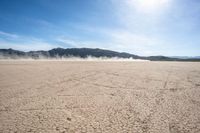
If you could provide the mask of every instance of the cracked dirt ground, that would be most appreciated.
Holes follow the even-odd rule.
[[[64,133],[85,132],[124,133],[128,132],[133,133],[200,133],[200,63],[162,62],[98,62],[92,61],[90,62],[72,61],[2,61],[0,63],[0,133],[22,133],[33,132],[52,133],[57,132]]]

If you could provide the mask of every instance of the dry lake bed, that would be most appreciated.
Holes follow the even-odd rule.
[[[85,61],[0,61],[0,133],[25,133],[29,132],[42,133],[77,133],[81,132],[104,133],[195,133],[200,133],[200,63],[180,62],[139,62]]]

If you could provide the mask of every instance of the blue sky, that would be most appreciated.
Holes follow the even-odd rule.
[[[0,48],[11,48],[25,51],[34,50],[47,50],[58,47],[69,48],[75,47],[79,48],[84,47],[97,48],[101,48],[147,56],[152,55],[181,56],[200,56],[200,0],[0,0]]]

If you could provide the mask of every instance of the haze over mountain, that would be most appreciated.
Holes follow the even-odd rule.
[[[0,59],[20,59],[18,58],[25,59],[29,58],[36,59],[59,59],[75,57],[84,58],[92,57],[101,58],[120,58],[129,59],[127,58],[136,59],[146,60],[157,61],[200,61],[200,59],[198,58],[180,58],[161,56],[140,56],[128,53],[123,52],[119,52],[108,50],[96,48],[97,49],[87,48],[70,48],[66,49],[60,48],[56,48],[46,51],[41,51],[43,50],[37,51],[30,51],[28,52],[20,51],[12,49],[0,49]]]

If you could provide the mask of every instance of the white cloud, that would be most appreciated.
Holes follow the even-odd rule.
[[[5,32],[0,32],[0,35],[3,35],[3,38],[0,39],[0,48],[12,48],[18,50],[28,51],[41,50],[49,50],[56,47],[60,47],[60,45],[53,44],[41,39],[36,38],[32,37],[23,36],[12,34]],[[4,36],[6,36],[6,39],[4,39]]]
[[[112,41],[117,43],[120,44],[127,46],[134,45],[132,46],[136,45],[151,46],[156,44],[154,43],[159,41],[155,39],[144,35],[135,34],[128,31],[119,31],[117,32],[111,32],[110,35],[112,39]]]
[[[86,41],[79,39],[74,39],[62,36],[63,37],[58,37],[57,40],[58,42],[63,43],[67,45],[72,45],[70,46],[78,48],[82,47],[95,48],[100,48],[114,50],[121,52],[129,52],[134,54],[145,55],[149,55],[153,53],[154,52],[154,48],[158,46],[165,45],[165,43],[159,39],[148,36],[136,34],[130,32],[125,30],[114,30],[102,29],[100,30],[101,34],[102,34],[106,36],[107,40],[104,40],[92,41],[92,38],[90,41]],[[157,54],[161,54],[159,53],[154,53]]]
[[[100,28],[98,31],[98,27],[96,30],[89,32],[93,32],[104,35],[108,39],[102,40],[96,40],[92,39],[88,40],[83,40],[79,38],[73,39],[69,37],[63,36],[61,36],[55,37],[55,43],[49,42],[42,39],[31,37],[17,35],[16,34],[17,38],[13,38],[13,36],[9,36],[10,39],[0,39],[0,48],[11,48],[19,50],[27,51],[42,50],[49,50],[53,48],[60,47],[66,47],[64,48],[71,46],[71,47],[80,48],[84,47],[89,48],[98,48],[114,50],[121,52],[129,52],[134,54],[143,55],[148,55],[153,53],[153,48],[159,46],[164,45],[164,42],[156,38],[150,37],[152,36],[147,36],[140,34],[136,34],[126,30],[120,29],[111,30],[107,29]],[[10,35],[10,33],[5,33],[3,34]]]
[[[157,38],[140,34],[136,34],[125,30],[126,31],[122,31],[120,30],[118,31],[108,33],[110,36],[110,41],[112,45],[113,43],[113,48],[119,51],[125,51],[130,52],[134,54],[145,55],[149,55],[149,53],[153,53],[155,48],[158,47],[166,45],[164,41]],[[157,54],[159,53],[154,53]]]
[[[84,48],[82,47],[89,48],[106,48],[104,47],[103,47],[103,43],[100,41],[91,41],[93,40],[89,41],[84,41],[80,39],[70,39],[72,38],[61,36],[63,37],[57,37],[56,41],[59,43],[59,42],[64,44],[68,46],[69,44],[71,47],[80,48]]]
[[[61,43],[75,47],[79,47],[81,44],[82,43],[76,40],[70,39],[66,37],[59,37],[55,40],[58,41],[60,43]]]
[[[19,43],[13,43],[4,41],[0,41],[1,47],[2,48],[7,48],[5,49],[10,48],[12,48],[17,50],[28,51],[44,50],[49,50],[53,48],[55,48],[55,46],[44,42],[34,42],[25,44]]]
[[[10,38],[18,38],[19,36],[15,34],[8,33],[6,32],[0,31],[0,36],[2,36]]]

